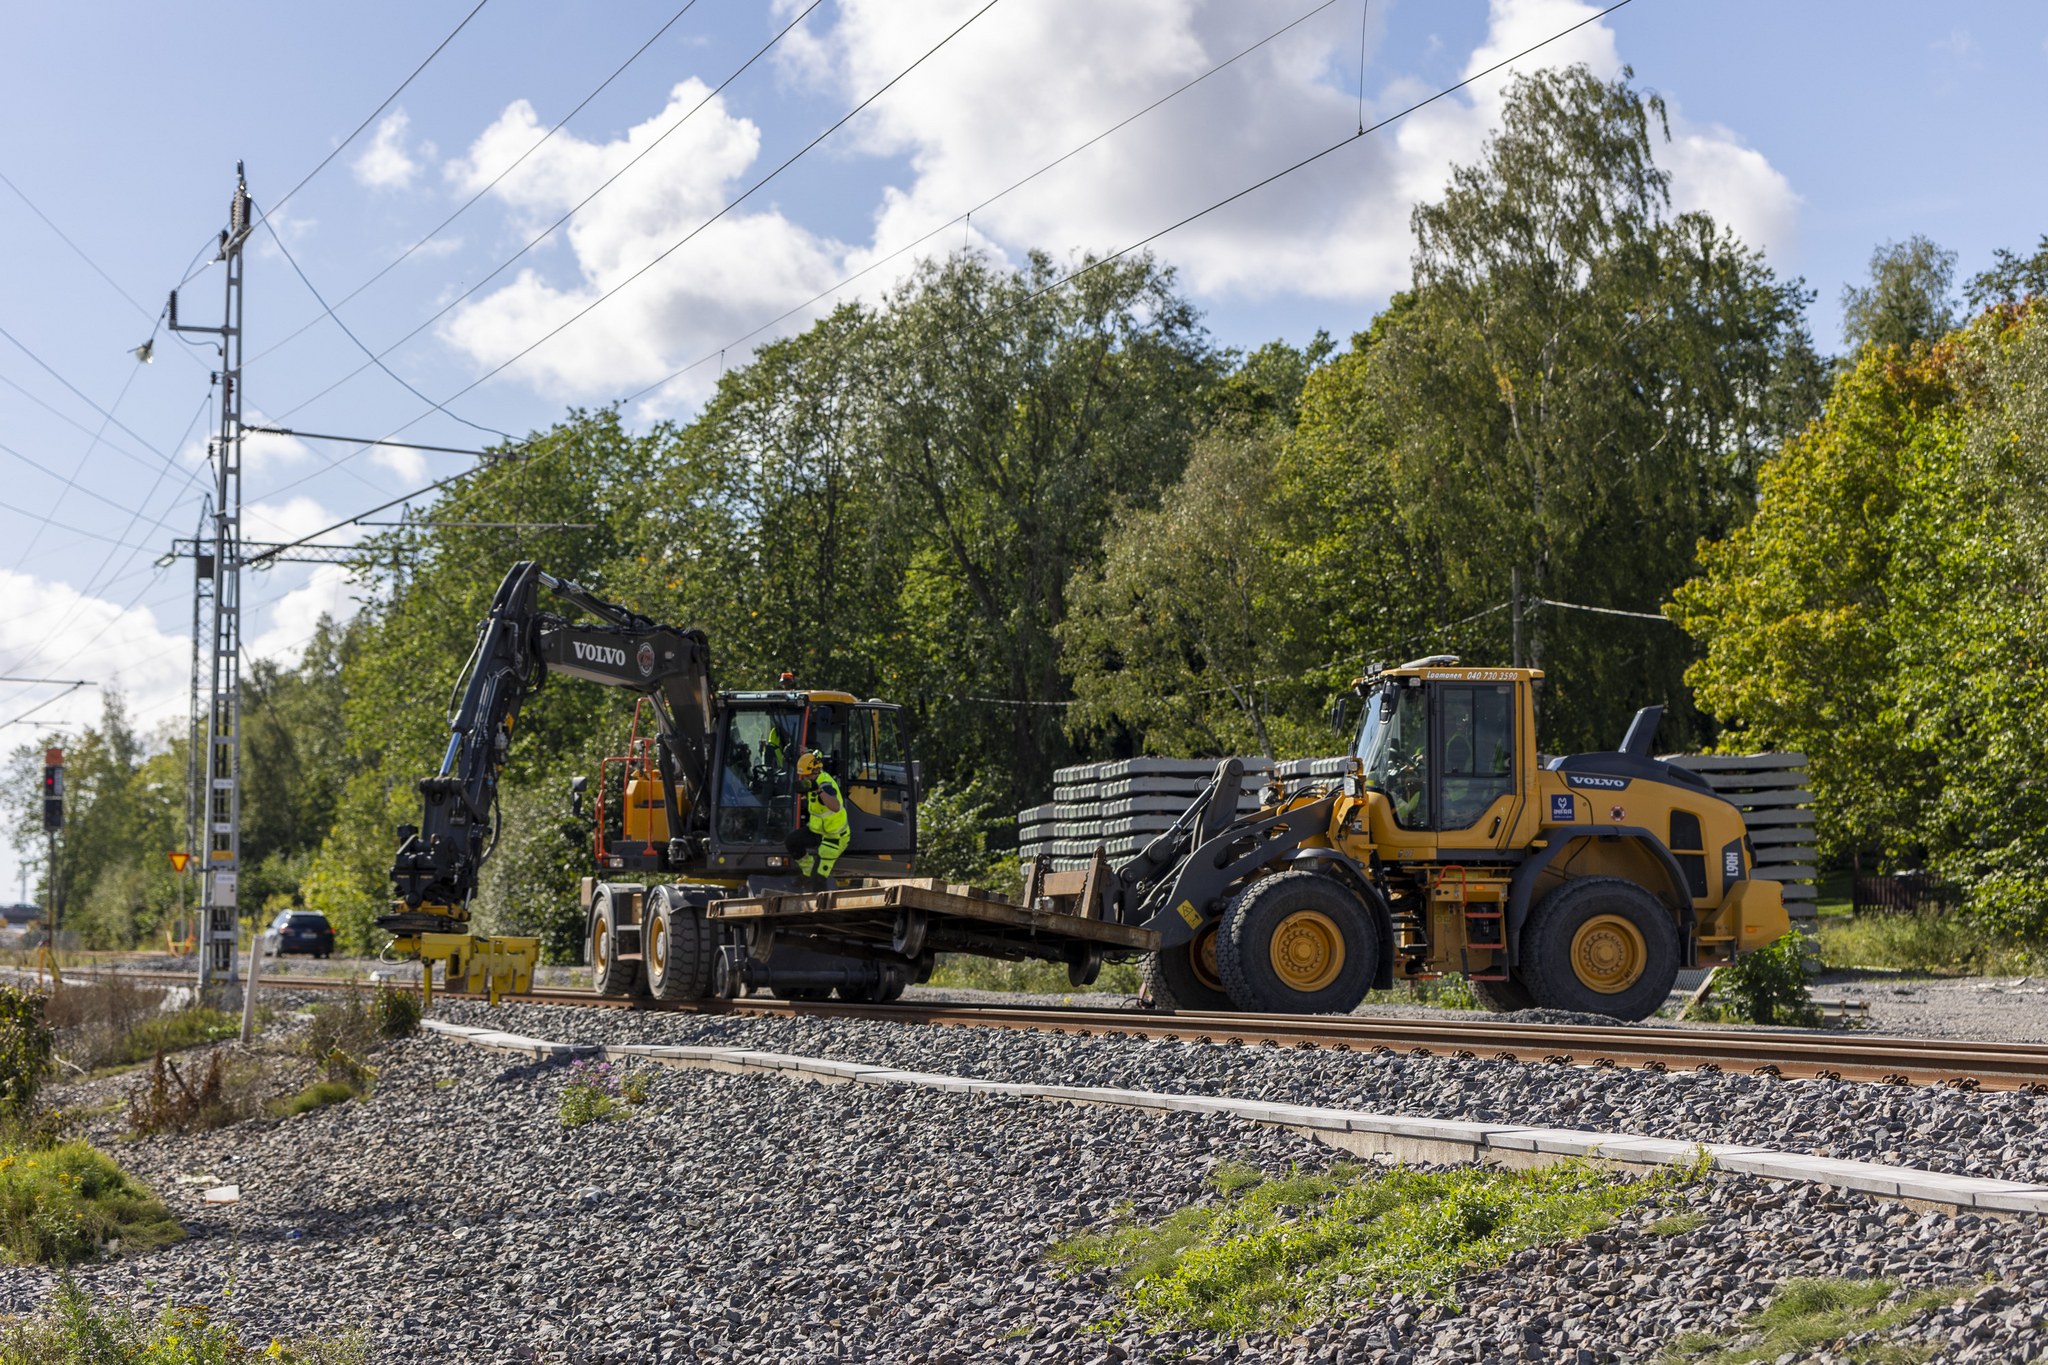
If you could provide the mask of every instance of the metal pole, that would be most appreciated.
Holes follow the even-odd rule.
[[[1517,567],[1511,570],[1511,593],[1512,647],[1511,662],[1514,667],[1521,667],[1523,662],[1522,643],[1522,598],[1520,569]]]

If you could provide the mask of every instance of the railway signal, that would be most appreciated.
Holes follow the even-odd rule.
[[[64,757],[62,748],[48,747],[45,753],[42,790],[43,830],[53,835],[62,829],[64,818]]]

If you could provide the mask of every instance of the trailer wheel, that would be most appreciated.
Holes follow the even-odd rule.
[[[1485,981],[1468,978],[1468,985],[1473,995],[1482,1007],[1494,1013],[1510,1013],[1535,1007],[1535,1001],[1527,986],[1519,980]]]
[[[643,964],[637,961],[621,961],[617,959],[617,911],[608,888],[600,888],[592,906],[589,949],[593,989],[603,996],[623,996],[636,993]]]
[[[651,992],[660,999],[674,1001],[701,999],[711,994],[718,948],[717,930],[678,888],[662,886],[648,892],[644,937],[647,978]]]
[[[1368,909],[1351,890],[1330,877],[1311,871],[1289,871],[1262,878],[1243,893],[1226,916],[1216,950],[1218,965],[1229,997],[1242,1010],[1272,1013],[1347,1013],[1361,1003],[1375,976],[1380,952],[1379,936]]]
[[[1140,967],[1141,989],[1151,1008],[1162,1011],[1229,1011],[1235,1008],[1224,989],[1215,958],[1220,925],[1213,921],[1203,927],[1189,943],[1144,956]]]
[[[1631,1021],[1647,1018],[1666,1001],[1679,969],[1680,943],[1671,912],[1645,888],[1619,877],[1589,877],[1569,880],[1548,894],[1536,907],[1524,931],[1521,954],[1529,989],[1537,1003],[1550,1008],[1608,1015]]]

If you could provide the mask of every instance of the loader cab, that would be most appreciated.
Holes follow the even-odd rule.
[[[1531,686],[1535,669],[1466,669],[1444,655],[1369,676],[1358,684],[1364,710],[1353,748],[1365,788],[1384,799],[1372,802],[1376,840],[1400,857],[1461,857],[1506,847],[1515,834],[1525,804],[1524,790],[1535,767]]]
[[[792,691],[722,694],[714,766],[711,863],[714,869],[744,872],[780,869],[788,836],[802,819],[802,802],[795,772],[796,758],[807,750],[819,751],[826,771],[835,778],[847,803],[852,837],[841,867],[875,861],[905,871],[915,847],[915,782],[904,734],[902,708],[889,703],[859,700],[848,692]]]

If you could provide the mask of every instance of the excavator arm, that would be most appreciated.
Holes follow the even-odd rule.
[[[709,796],[711,735],[715,702],[706,637],[701,631],[665,626],[522,560],[504,578],[483,622],[449,719],[451,733],[437,774],[419,781],[423,812],[419,826],[401,826],[392,879],[396,903],[377,925],[393,934],[398,955],[448,961],[448,979],[488,977],[494,995],[502,977],[522,990],[529,983],[538,940],[468,934],[468,904],[497,833],[497,787],[521,708],[551,673],[629,689],[653,699],[658,729],[656,746],[673,837],[687,840],[705,824]],[[543,586],[598,622],[583,621],[539,610],[539,591]]]

